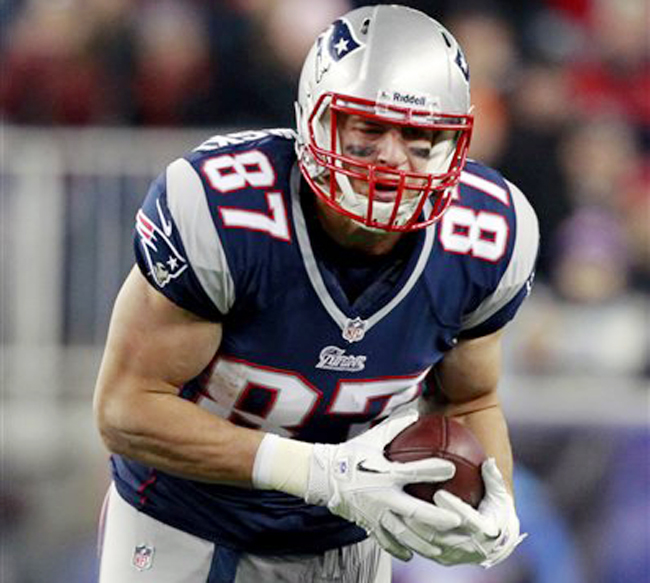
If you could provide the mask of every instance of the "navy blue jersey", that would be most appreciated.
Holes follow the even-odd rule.
[[[155,181],[137,216],[135,249],[138,266],[151,284],[177,305],[224,326],[222,342],[217,354],[203,373],[179,389],[180,396],[233,423],[311,442],[339,443],[355,435],[398,408],[412,405],[422,393],[428,371],[461,339],[495,332],[511,319],[529,291],[538,243],[537,220],[523,194],[494,170],[469,161],[451,206],[438,224],[407,236],[394,269],[384,264],[365,273],[353,263],[337,270],[331,256],[318,244],[311,216],[310,192],[304,192],[294,152],[294,134],[286,129],[216,136],[174,163]],[[255,553],[316,552],[358,541],[366,534],[354,525],[291,496],[180,479],[119,456],[112,457],[117,488],[130,503],[159,520],[227,546]],[[350,294],[351,284],[360,278],[365,283]]]

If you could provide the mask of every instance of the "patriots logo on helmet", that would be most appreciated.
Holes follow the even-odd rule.
[[[317,39],[316,68],[316,80],[320,81],[323,75],[330,67],[333,62],[337,62],[362,46],[362,43],[356,39],[348,22],[344,19],[338,19],[332,24],[328,30]]]
[[[333,23],[331,32],[328,43],[328,49],[331,57],[334,61],[338,61],[352,52],[361,46],[359,42],[355,39],[351,30],[347,22],[343,19],[339,19]]]

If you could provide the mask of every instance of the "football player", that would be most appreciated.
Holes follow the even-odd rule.
[[[152,185],[136,217],[135,263],[116,301],[94,399],[98,426],[111,457],[113,478],[103,516],[100,583],[389,582],[391,555],[406,561],[416,553],[446,565],[474,563],[490,566],[508,557],[521,538],[511,485],[512,460],[506,424],[497,398],[502,330],[529,292],[538,243],[537,218],[521,192],[494,170],[467,158],[473,122],[470,106],[468,65],[456,40],[442,25],[418,11],[398,6],[360,7],[337,20],[316,40],[304,64],[296,107],[297,130],[251,131],[211,138],[169,166]],[[487,494],[476,510],[443,490],[435,494],[434,504],[407,495],[402,488],[406,483],[448,480],[455,472],[452,462],[434,458],[408,463],[388,462],[382,449],[426,408],[456,416],[478,436],[491,458],[482,467]]]

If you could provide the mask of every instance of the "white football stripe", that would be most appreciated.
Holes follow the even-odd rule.
[[[233,305],[235,297],[234,285],[224,250],[216,228],[210,214],[202,181],[190,163],[184,159],[178,159],[169,165],[166,172],[167,203],[182,240],[188,260],[207,295],[222,314],[226,314]]]
[[[497,184],[474,174],[472,174],[464,170],[461,174],[460,182],[469,186],[477,189],[500,201],[506,206],[510,206],[510,202],[508,192],[503,188]]]
[[[470,329],[486,321],[515,297],[528,280],[534,267],[539,243],[539,230],[537,218],[532,207],[524,195],[514,184],[507,182],[511,194],[516,215],[516,238],[511,258],[507,267],[495,291],[489,296],[472,312],[463,318],[461,326],[463,330]]]

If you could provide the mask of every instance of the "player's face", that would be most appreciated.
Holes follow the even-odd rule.
[[[338,126],[342,152],[347,157],[392,170],[414,172],[425,172],[435,140],[436,131],[385,123],[367,119],[357,115],[342,115]],[[394,175],[383,173],[379,170],[376,176],[378,180],[375,192],[375,200],[382,202],[391,202],[397,197],[397,185]],[[350,177],[352,188],[361,195],[368,195],[369,185],[367,181]],[[416,196],[419,191],[412,189],[405,191],[406,198]],[[410,185],[415,186],[418,184],[411,179]],[[382,177],[386,179],[386,183],[381,183]],[[423,180],[421,186],[425,186]]]

